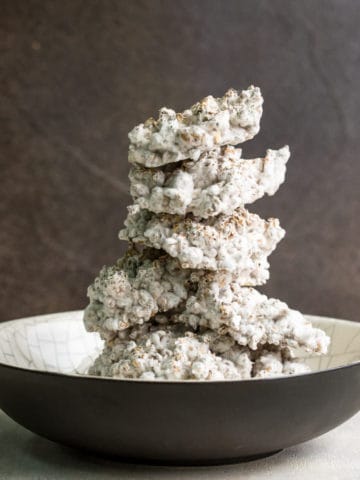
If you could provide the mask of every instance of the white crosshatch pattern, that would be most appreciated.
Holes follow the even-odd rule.
[[[82,323],[83,311],[75,311],[41,316],[7,322],[0,324],[0,362],[10,365],[37,370],[41,370],[71,374],[84,374],[103,348],[103,343],[97,333],[87,333]]]
[[[67,374],[86,374],[89,367],[102,350],[104,344],[97,333],[87,333],[83,325],[83,311],[75,311],[32,317],[0,323],[0,363],[23,368]],[[331,344],[327,355],[306,358],[306,362],[314,371],[341,366],[360,361],[360,323],[341,321],[334,319],[322,317],[308,316],[314,325],[324,330],[331,338]]]

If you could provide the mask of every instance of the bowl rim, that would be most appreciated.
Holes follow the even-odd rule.
[[[217,380],[161,380],[127,379],[68,373],[23,367],[8,364],[0,361],[0,368],[5,368],[11,370],[21,371],[44,376],[48,375],[56,377],[74,378],[80,380],[95,381],[99,380],[107,382],[113,382],[143,384],[180,385],[191,385],[228,384],[259,383],[279,381],[283,382],[302,377],[314,376],[346,369],[360,367],[360,357],[357,361],[347,364],[315,371],[297,374],[277,376],[264,378],[253,378],[238,380],[227,379]],[[43,314],[0,322],[0,330],[5,326],[28,320],[43,319],[60,315],[69,315],[80,314],[84,310],[72,310],[70,311],[56,312],[48,314]],[[318,315],[308,314],[304,314],[305,317],[322,322],[328,320],[335,321],[344,324],[358,325],[360,331],[360,322]]]

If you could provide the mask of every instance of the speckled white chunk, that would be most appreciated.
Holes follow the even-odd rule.
[[[255,378],[269,378],[279,376],[302,374],[310,372],[310,368],[299,360],[289,360],[283,359],[280,351],[263,351],[254,364],[252,375]]]
[[[278,150],[267,150],[265,158],[247,159],[241,159],[241,150],[230,147],[217,148],[201,155],[198,161],[185,161],[175,168],[163,168],[149,169],[137,165],[132,167],[129,174],[130,182],[130,192],[136,204],[155,213],[166,213],[184,215],[191,212],[196,216],[205,218],[223,213],[230,213],[235,209],[248,203],[252,203],[266,194],[273,195],[285,179],[286,164],[290,156],[290,149],[286,146]]]
[[[238,281],[225,274],[217,273],[204,275],[199,281],[197,291],[188,297],[183,312],[175,315],[172,321],[178,321],[189,325],[193,328],[204,327],[223,334],[228,334],[239,344],[255,350],[261,348],[265,345],[270,345],[282,348],[301,349],[307,352],[325,354],[329,344],[329,337],[321,330],[313,327],[310,322],[299,312],[291,309],[283,302],[277,299],[269,298],[252,288],[242,287]]]
[[[228,145],[236,145],[252,138],[258,133],[262,111],[263,99],[259,88],[251,86],[246,90],[239,92],[232,89],[228,90],[222,98],[216,98],[209,96],[205,98],[180,114],[169,108],[162,108],[159,113],[159,118],[155,121],[152,117],[144,123],[137,126],[129,133],[130,144],[129,153],[129,162],[141,164],[151,168],[186,159],[198,160],[202,152],[208,151],[217,146]]]
[[[147,210],[142,210],[137,206],[131,206],[125,223],[126,227],[119,234],[120,238],[135,242],[139,242],[152,247],[165,250],[171,256],[179,259],[180,263],[183,268],[236,271],[243,285],[255,285],[263,283],[268,277],[268,267],[267,258],[285,234],[277,219],[262,220],[258,215],[252,214],[243,208],[239,208],[231,215],[221,215],[207,219],[203,219],[163,214],[155,214]]]
[[[253,365],[248,352],[244,350],[240,350],[235,362],[216,354],[211,351],[211,336],[196,334],[175,326],[161,326],[145,325],[139,329],[135,329],[125,338],[116,338],[106,346],[103,352],[96,360],[89,373],[93,375],[107,376],[115,378],[136,378],[146,380],[210,380],[241,379],[250,378]]]
[[[293,360],[286,360],[284,361],[283,370],[283,375],[296,375],[300,374],[309,373],[311,370],[309,366],[297,359]]]
[[[167,323],[163,325],[145,324],[120,332],[118,336],[110,341],[89,370],[89,374],[117,378],[149,380],[196,380],[200,381],[211,380],[239,380],[306,373],[310,369],[300,360],[294,359],[288,360],[281,350],[269,351],[265,349],[254,351],[235,345],[231,338],[210,330],[206,330],[196,333],[185,327]]]
[[[89,304],[85,311],[84,320],[87,331],[99,331],[104,338],[111,338],[114,332],[121,331],[133,325],[144,323],[157,313],[170,310],[178,306],[188,295],[186,283],[190,276],[190,272],[180,268],[178,261],[166,255],[151,251],[142,253],[130,252],[113,266],[103,268],[98,276],[88,290]]]

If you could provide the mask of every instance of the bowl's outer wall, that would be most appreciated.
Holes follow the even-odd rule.
[[[360,409],[360,364],[355,364],[347,367],[296,377],[254,381],[187,383],[119,381],[41,373],[0,365],[0,407],[12,418],[27,428],[49,439],[69,445],[126,458],[165,462],[210,462],[263,454],[303,442],[322,434],[345,421]]]

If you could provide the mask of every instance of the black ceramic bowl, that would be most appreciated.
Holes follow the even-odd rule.
[[[129,460],[153,463],[196,464],[222,463],[264,456],[323,434],[345,421],[360,410],[360,323],[311,316],[313,323],[324,329],[332,338],[332,345],[328,356],[308,360],[316,372],[297,376],[243,381],[186,382],[172,382],[130,381],[88,377],[82,374],[102,346],[96,334],[87,334],[82,327],[82,312],[71,312],[0,323],[0,407],[19,424],[44,437],[63,444]]]

